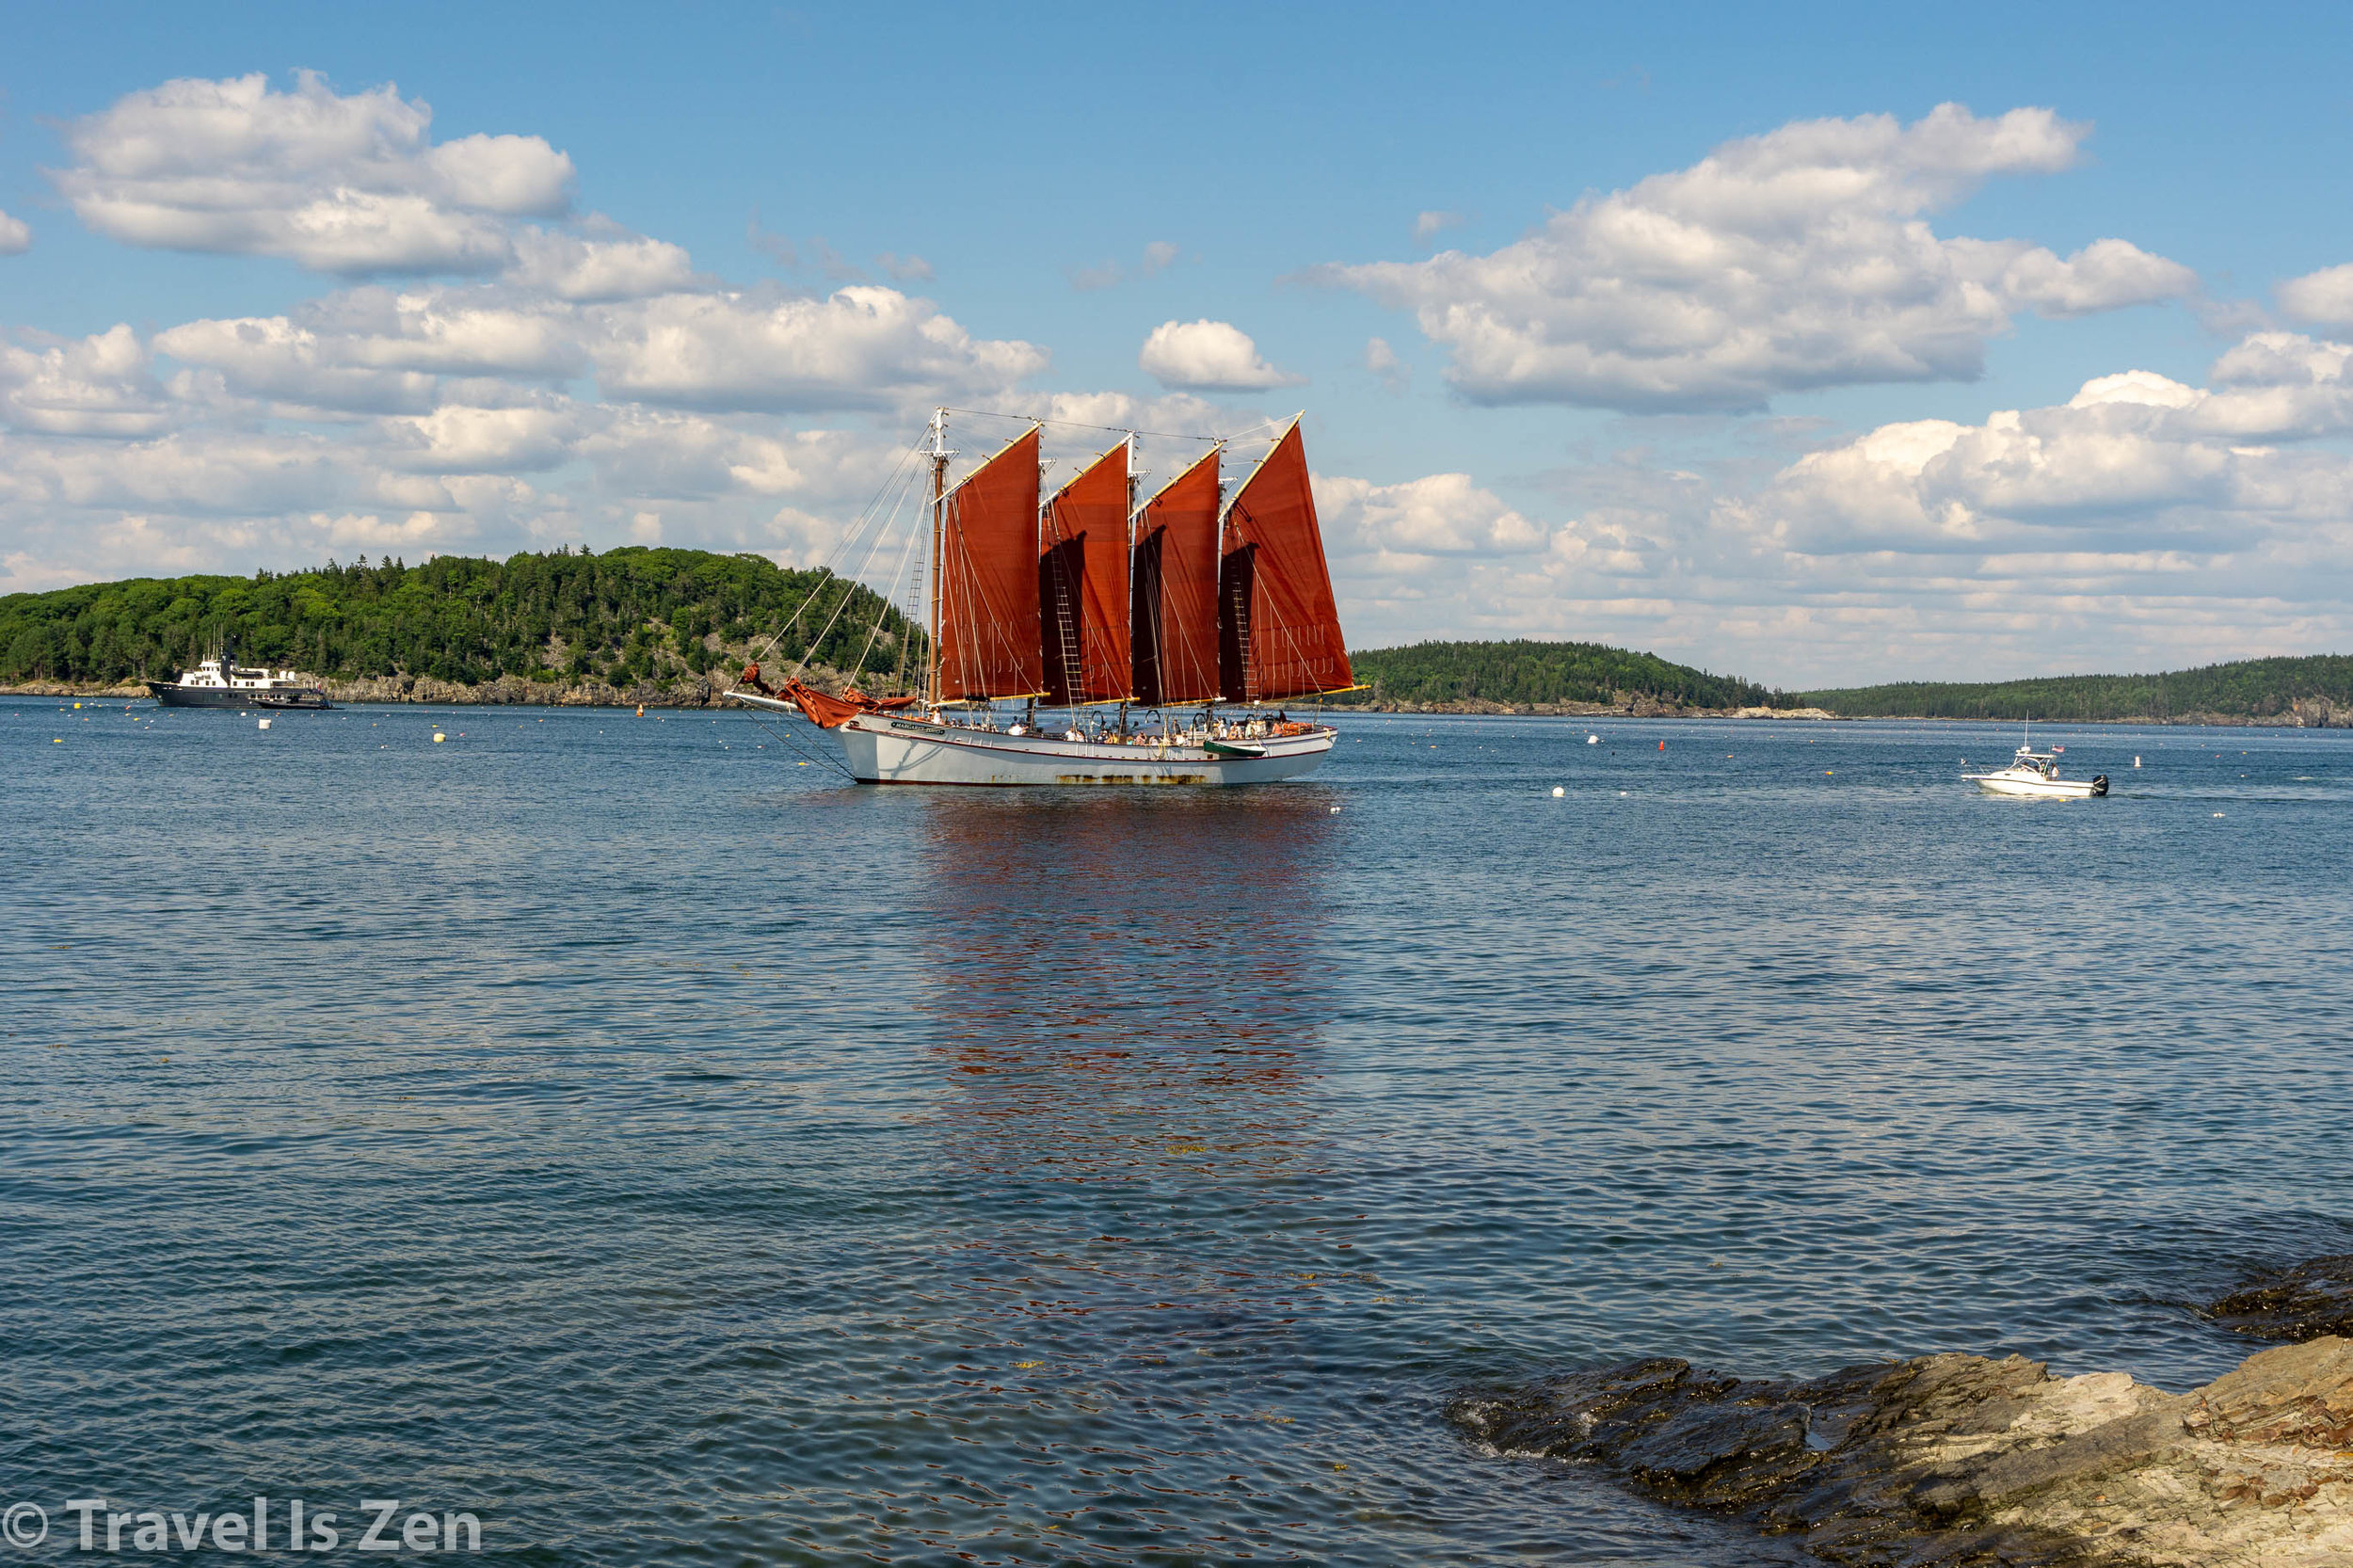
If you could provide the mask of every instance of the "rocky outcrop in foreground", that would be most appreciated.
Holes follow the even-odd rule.
[[[1698,1370],[1680,1360],[1651,1360],[1557,1378],[1520,1393],[1464,1398],[1449,1410],[1457,1424],[1505,1455],[1568,1459],[1601,1469],[1645,1496],[1737,1517],[1763,1532],[1799,1535],[1810,1553],[1830,1562],[1927,1568],[2044,1565],[2290,1568],[2353,1561],[2353,1340],[2328,1337],[2264,1352],[2206,1387],[2176,1396],[2112,1372],[2059,1378],[2026,1359],[1944,1354],[1847,1369],[1804,1382],[1746,1380]]]
[[[2353,1338],[2353,1255],[2317,1258],[2254,1277],[2202,1309],[2206,1317],[2244,1336],[2265,1340],[2304,1340],[2327,1334]]]

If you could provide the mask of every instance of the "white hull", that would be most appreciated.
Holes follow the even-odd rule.
[[[1226,757],[1195,746],[1076,743],[1048,736],[1010,734],[939,725],[916,717],[861,712],[837,729],[851,775],[863,783],[993,786],[1170,785],[1212,787],[1272,782],[1306,774],[1319,766],[1337,740],[1334,730],[1318,727],[1304,734],[1240,742],[1264,753],[1254,757]],[[737,699],[797,715],[793,704],[737,692]]]
[[[2105,782],[2046,778],[2035,774],[2006,772],[1993,775],[1967,776],[1985,793],[2021,798],[2077,799],[2091,798],[2106,793]]]

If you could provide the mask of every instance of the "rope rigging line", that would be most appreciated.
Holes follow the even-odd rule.
[[[850,681],[855,682],[862,671],[865,662],[880,633],[884,621],[893,607],[886,597],[883,602],[883,609],[871,627],[867,640],[849,674]],[[910,528],[890,581],[895,584],[904,580],[911,555],[921,532],[920,528]],[[899,639],[901,647],[901,667],[904,668],[906,647],[911,639],[904,635]],[[891,515],[895,519],[898,514],[895,504]],[[896,675],[892,684],[898,684]]]
[[[897,518],[914,475],[905,457],[893,472],[892,479],[900,481],[898,493],[887,511],[876,511],[862,523],[858,533],[846,539],[839,553],[846,557],[847,551],[871,528],[873,534],[856,571],[852,573],[831,572],[832,579],[844,584],[844,590],[824,628],[808,642],[792,672],[796,679],[845,613],[866,573],[889,533],[888,523]],[[874,631],[878,632],[883,620],[893,609],[887,596],[876,596],[882,600],[882,609],[876,619]],[[870,503],[870,511],[883,499],[879,491],[874,501]],[[815,600],[816,592],[803,604]],[[909,458],[916,454],[911,448]]]
[[[759,711],[755,709],[744,710],[755,724],[805,758],[822,762],[854,783],[857,782],[856,776],[837,759],[822,748],[811,752],[803,747],[797,739],[786,732],[776,729],[759,716]]]
[[[903,484],[903,476],[909,464],[922,452],[919,441],[904,452],[855,520],[852,527],[818,569],[828,577],[839,579],[841,575],[837,568],[874,520],[877,507],[895,484]],[[788,620],[766,639],[760,651],[752,656],[755,663],[776,647],[783,635],[790,632],[822,591],[823,584],[805,598]]]

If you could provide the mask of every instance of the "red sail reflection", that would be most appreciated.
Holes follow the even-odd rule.
[[[1319,1159],[1313,1096],[1321,1020],[1328,1009],[1327,972],[1320,953],[1321,863],[1335,836],[1325,792],[1302,788],[1254,793],[1247,806],[1218,795],[1129,799],[946,794],[927,802],[924,891],[933,975],[921,1000],[950,1087],[938,1109],[958,1162],[992,1172],[1080,1181],[1147,1179],[1181,1168],[1215,1176],[1300,1173]]]

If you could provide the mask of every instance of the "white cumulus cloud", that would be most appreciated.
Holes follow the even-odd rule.
[[[55,176],[58,188],[87,227],[126,243],[173,249],[281,256],[321,272],[490,272],[513,258],[511,218],[562,216],[568,208],[574,173],[569,158],[538,136],[474,135],[439,145],[429,140],[430,108],[403,99],[392,86],[339,96],[315,73],[305,72],[291,91],[274,91],[261,73],[223,80],[181,79],[133,93],[65,128],[72,163]]]
[[[2290,280],[2279,285],[2275,293],[2282,312],[2295,318],[2319,327],[2353,327],[2353,264],[2344,264]]]
[[[1908,126],[1888,116],[1806,121],[1722,145],[1694,167],[1580,200],[1514,244],[1483,257],[1450,250],[1423,262],[1321,266],[1307,276],[1413,312],[1424,334],[1451,350],[1450,381],[1475,403],[1555,402],[1641,410],[1758,408],[1781,392],[1844,384],[1975,378],[1987,343],[2023,311],[2067,316],[2186,296],[2197,284],[2190,270],[2118,239],[2103,239],[2065,259],[2024,241],[1939,237],[1925,216],[1955,202],[1990,176],[2054,173],[2073,166],[2089,127],[2031,107],[1983,120],[1949,103]]]
[[[18,430],[50,435],[135,438],[158,435],[179,421],[170,397],[153,375],[149,349],[126,323],[78,340],[41,339],[29,347],[0,345],[0,420]]]
[[[238,392],[316,408],[378,412],[419,411],[439,397],[439,375],[563,377],[584,370],[587,357],[578,342],[582,327],[569,308],[493,290],[428,288],[405,292],[373,287],[345,291],[307,304],[292,316],[198,320],[157,333],[154,348],[180,362],[214,368]]]
[[[1792,464],[1761,499],[1757,512],[1778,539],[1812,553],[1899,550],[1981,552],[1990,549],[2057,548],[2058,541],[2092,539],[2103,549],[2189,546],[2208,550],[2245,545],[2317,520],[2353,517],[2343,485],[2353,478],[2353,462],[2309,443],[2353,431],[2353,391],[2345,374],[2353,347],[2279,332],[2248,338],[2217,360],[2207,389],[2138,369],[2093,378],[2064,406],[1993,412],[1980,425],[1932,420],[1886,425]]]
[[[496,473],[510,474],[553,468],[567,459],[579,423],[568,408],[535,407],[487,408],[445,403],[427,415],[392,422],[393,440],[385,456],[392,464],[439,474]]]
[[[690,254],[680,246],[618,230],[617,226],[594,222],[585,235],[552,232],[534,226],[520,230],[514,240],[515,258],[505,276],[519,287],[569,301],[597,301],[637,297],[686,288],[694,281]]]
[[[0,210],[0,257],[23,254],[31,248],[32,231],[27,223]]]
[[[999,397],[1048,365],[1045,351],[1025,342],[979,340],[930,302],[881,286],[858,284],[819,299],[760,292],[680,294],[595,309],[589,349],[605,392],[657,403],[711,408],[816,409],[888,408],[915,401]]]
[[[1426,244],[1441,232],[1463,225],[1466,220],[1463,213],[1448,210],[1427,210],[1417,214],[1414,226],[1414,235],[1417,241]]]
[[[977,336],[930,300],[864,282],[814,298],[781,284],[742,289],[695,271],[686,249],[596,216],[571,217],[572,164],[536,136],[432,139],[430,109],[388,86],[344,95],[306,73],[282,92],[263,76],[163,83],[65,127],[71,159],[56,183],[86,224],[132,244],[286,258],[324,273],[462,275],[347,284],[273,313],[198,317],[147,335],[126,325],[82,339],[19,329],[0,339],[0,590],[147,571],[300,564],[334,549],[501,549],[642,537],[816,559],[904,458],[912,411],[933,404],[1148,414],[1157,428],[1219,428],[1236,417],[1188,398],[1025,391],[1049,360],[1034,344]],[[891,253],[879,264],[902,280],[931,275],[920,257]],[[853,274],[819,239],[809,241],[819,265]],[[1146,249],[1146,271],[1168,264],[1173,246]]]
[[[294,405],[344,410],[389,411],[428,408],[436,391],[436,378],[424,373],[368,367],[344,358],[336,342],[281,317],[195,321],[164,330],[155,337],[156,349],[183,362],[215,369],[238,392]]]
[[[1203,318],[1190,323],[1169,321],[1152,330],[1139,353],[1138,366],[1167,388],[1195,392],[1243,392],[1303,384],[1305,377],[1286,374],[1261,357],[1253,338],[1229,323]]]
[[[1434,474],[1397,484],[1379,485],[1354,477],[1314,475],[1313,483],[1319,515],[1328,536],[1395,556],[1514,554],[1544,549],[1548,534],[1463,472]]]

